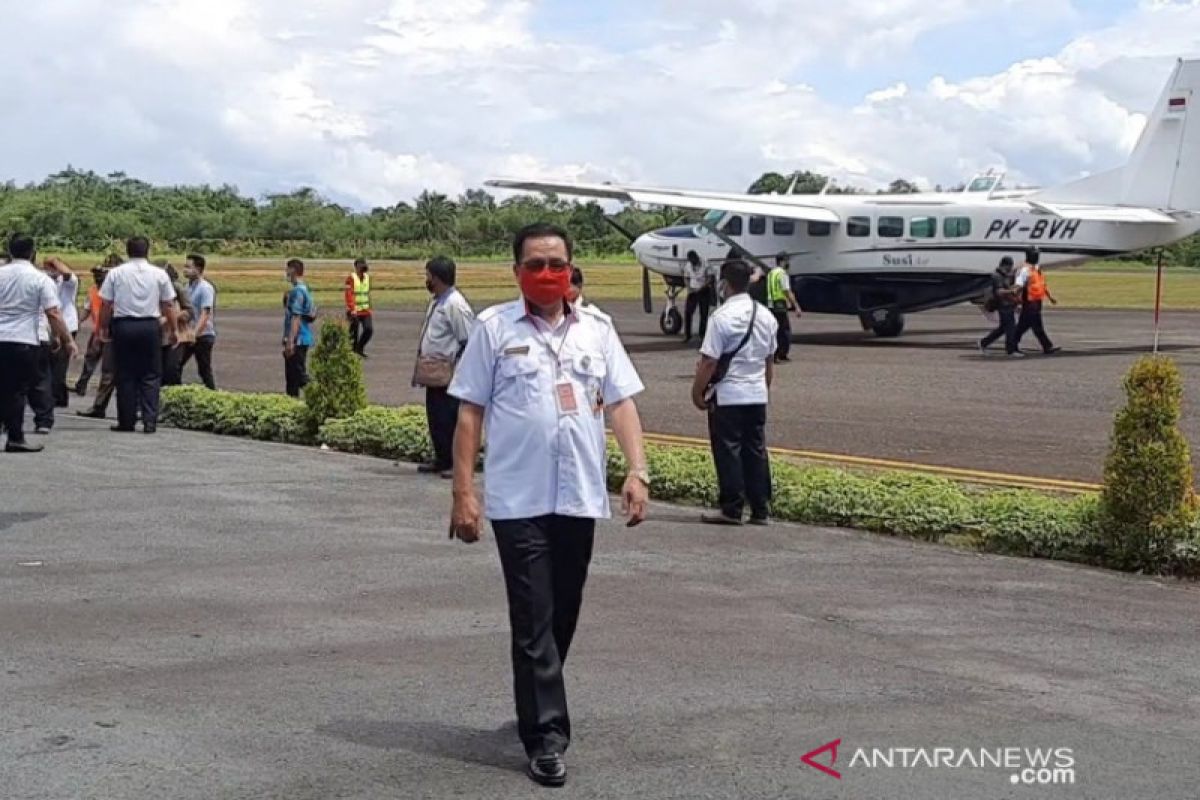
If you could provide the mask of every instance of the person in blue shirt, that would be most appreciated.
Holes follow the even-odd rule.
[[[286,274],[290,287],[284,297],[284,310],[283,353],[285,365],[286,394],[298,398],[302,389],[308,383],[307,366],[307,353],[314,342],[311,327],[316,313],[311,293],[303,278],[305,266],[302,260],[293,258],[286,263]]]

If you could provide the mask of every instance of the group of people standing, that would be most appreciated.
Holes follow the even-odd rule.
[[[113,431],[134,432],[139,418],[146,433],[156,432],[161,385],[181,383],[183,367],[194,357],[202,380],[208,388],[216,388],[211,362],[215,339],[215,289],[204,277],[205,259],[198,255],[187,256],[185,267],[186,285],[177,284],[179,276],[169,264],[163,267],[149,263],[150,244],[144,237],[135,237],[126,242],[127,261],[112,255],[94,269],[82,317],[77,310],[79,280],[65,261],[56,257],[47,258],[40,269],[36,265],[36,246],[32,238],[16,234],[7,242],[8,260],[0,269],[0,344],[6,352],[0,383],[0,404],[4,409],[8,452],[37,452],[43,447],[26,442],[23,430],[24,407],[28,404],[34,412],[34,434],[48,435],[55,424],[55,409],[69,407],[68,371],[71,360],[80,354],[75,340],[84,321],[93,326],[82,371],[72,389],[82,397],[98,367],[102,376],[91,409],[78,411],[79,416],[104,419],[113,394],[117,396],[118,421]]]

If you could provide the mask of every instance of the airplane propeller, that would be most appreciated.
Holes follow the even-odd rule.
[[[651,283],[649,271],[643,264],[642,269],[642,297],[643,309],[646,314],[652,313],[653,307],[651,295]],[[627,238],[631,243],[635,241],[637,237],[612,218],[606,215],[604,218],[607,223]]]

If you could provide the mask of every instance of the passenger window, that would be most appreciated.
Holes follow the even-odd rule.
[[[788,219],[783,219],[775,218],[773,221],[773,233],[778,236],[794,236],[796,229],[794,220]]]
[[[889,217],[878,217],[877,230],[878,236],[882,238],[902,238],[904,235],[904,219],[901,217]]]
[[[733,216],[727,221],[722,230],[722,232],[728,236],[734,237],[742,235],[743,231],[743,222],[741,216]]]
[[[749,219],[749,233],[752,235],[764,235],[766,232],[766,218],[761,216],[751,216]]]
[[[914,217],[910,222],[910,236],[913,238],[934,238],[937,234],[937,218],[933,217]]]
[[[809,221],[807,225],[807,232],[810,237],[821,237],[830,235],[832,228],[832,224],[827,222]]]
[[[869,217],[857,216],[848,217],[847,224],[847,235],[854,238],[870,237],[871,222]]]
[[[960,238],[969,236],[971,232],[971,220],[967,217],[949,217],[944,220],[944,236],[947,238]]]

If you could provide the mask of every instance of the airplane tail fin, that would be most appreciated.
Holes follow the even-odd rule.
[[[1123,167],[1037,193],[1034,197],[1041,202],[1133,207],[1175,211],[1200,211],[1200,107],[1200,60],[1179,60],[1152,112],[1127,164]]]

